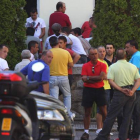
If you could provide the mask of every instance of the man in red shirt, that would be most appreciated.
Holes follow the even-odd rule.
[[[65,3],[61,2],[58,2],[56,6],[56,10],[58,11],[56,11],[50,15],[49,22],[49,30],[48,34],[49,36],[53,34],[53,32],[51,28],[51,27],[54,23],[58,23],[63,27],[69,27],[71,29],[72,28],[70,20],[68,15],[64,14],[66,9]]]
[[[81,56],[72,50],[67,48],[66,49],[67,41],[67,40],[65,36],[60,36],[58,39],[60,49],[61,48],[67,50],[70,54],[73,60],[73,64],[76,64],[80,58]],[[72,68],[71,68],[69,69],[68,70],[68,75],[70,86],[71,88],[72,82]]]
[[[84,86],[82,100],[82,107],[83,105],[85,110],[84,125],[84,133],[81,138],[81,140],[88,140],[89,138],[89,133],[90,117],[91,115],[93,102],[95,101],[103,117],[103,121],[105,120],[107,113],[107,108],[106,104],[107,104],[106,100],[105,93],[103,86],[104,86],[103,79],[105,78],[106,74],[106,65],[98,60],[98,53],[96,48],[91,48],[89,51],[89,56],[90,60],[89,62],[84,64],[82,68],[82,74],[81,72],[83,83],[84,81]]]

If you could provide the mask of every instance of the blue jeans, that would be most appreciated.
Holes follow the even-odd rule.
[[[68,76],[50,76],[49,85],[49,89],[50,95],[57,99],[59,99],[59,88],[60,90],[63,94],[64,104],[67,108],[69,115],[71,115],[71,110],[70,112],[71,106],[71,96],[70,87],[69,83]]]

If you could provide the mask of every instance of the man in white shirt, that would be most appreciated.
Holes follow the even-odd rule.
[[[23,50],[21,54],[22,61],[17,64],[16,63],[15,70],[15,71],[19,71],[31,62],[30,59],[31,55],[29,50]]]
[[[34,61],[35,60],[34,55],[38,52],[39,48],[39,46],[38,42],[34,41],[30,41],[28,45],[28,49],[30,50],[31,58],[30,56],[30,61]]]
[[[71,39],[73,44],[72,43],[71,49],[75,52],[81,56],[81,57],[77,63],[78,64],[83,64],[87,62],[87,58],[86,53],[84,49],[80,40],[75,36],[71,34],[70,33],[70,29],[68,27],[64,27],[61,29],[62,33],[64,33]]]
[[[35,30],[34,36],[39,38],[41,43],[41,53],[43,49],[42,38],[44,37],[45,33],[45,26],[46,28],[45,21],[44,20],[36,16],[38,15],[37,10],[36,8],[32,8],[31,11],[31,17],[27,18],[26,21],[26,25],[24,26],[29,27],[33,27]]]
[[[9,50],[7,46],[3,44],[1,45],[0,46],[0,71],[1,71],[9,70],[8,64],[6,60],[5,60],[8,54]]]

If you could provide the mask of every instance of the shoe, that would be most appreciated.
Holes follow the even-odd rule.
[[[72,121],[74,121],[75,115],[75,113],[72,113],[70,117]]]
[[[96,131],[96,135],[98,135],[102,129],[101,127],[101,129],[97,129]]]
[[[89,134],[85,132],[86,133],[83,133],[82,137],[81,135],[81,140],[89,140]]]
[[[114,133],[110,132],[110,135],[113,136],[113,134]]]

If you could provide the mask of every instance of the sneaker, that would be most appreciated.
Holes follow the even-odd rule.
[[[96,135],[98,135],[102,129],[101,127],[101,129],[97,129],[96,131]]]
[[[74,121],[75,115],[75,113],[72,113],[70,117],[72,121]]]
[[[113,134],[114,133],[110,132],[110,135],[113,136]]]
[[[89,140],[89,134],[85,132],[86,133],[83,133],[82,137],[81,135],[81,140]]]

